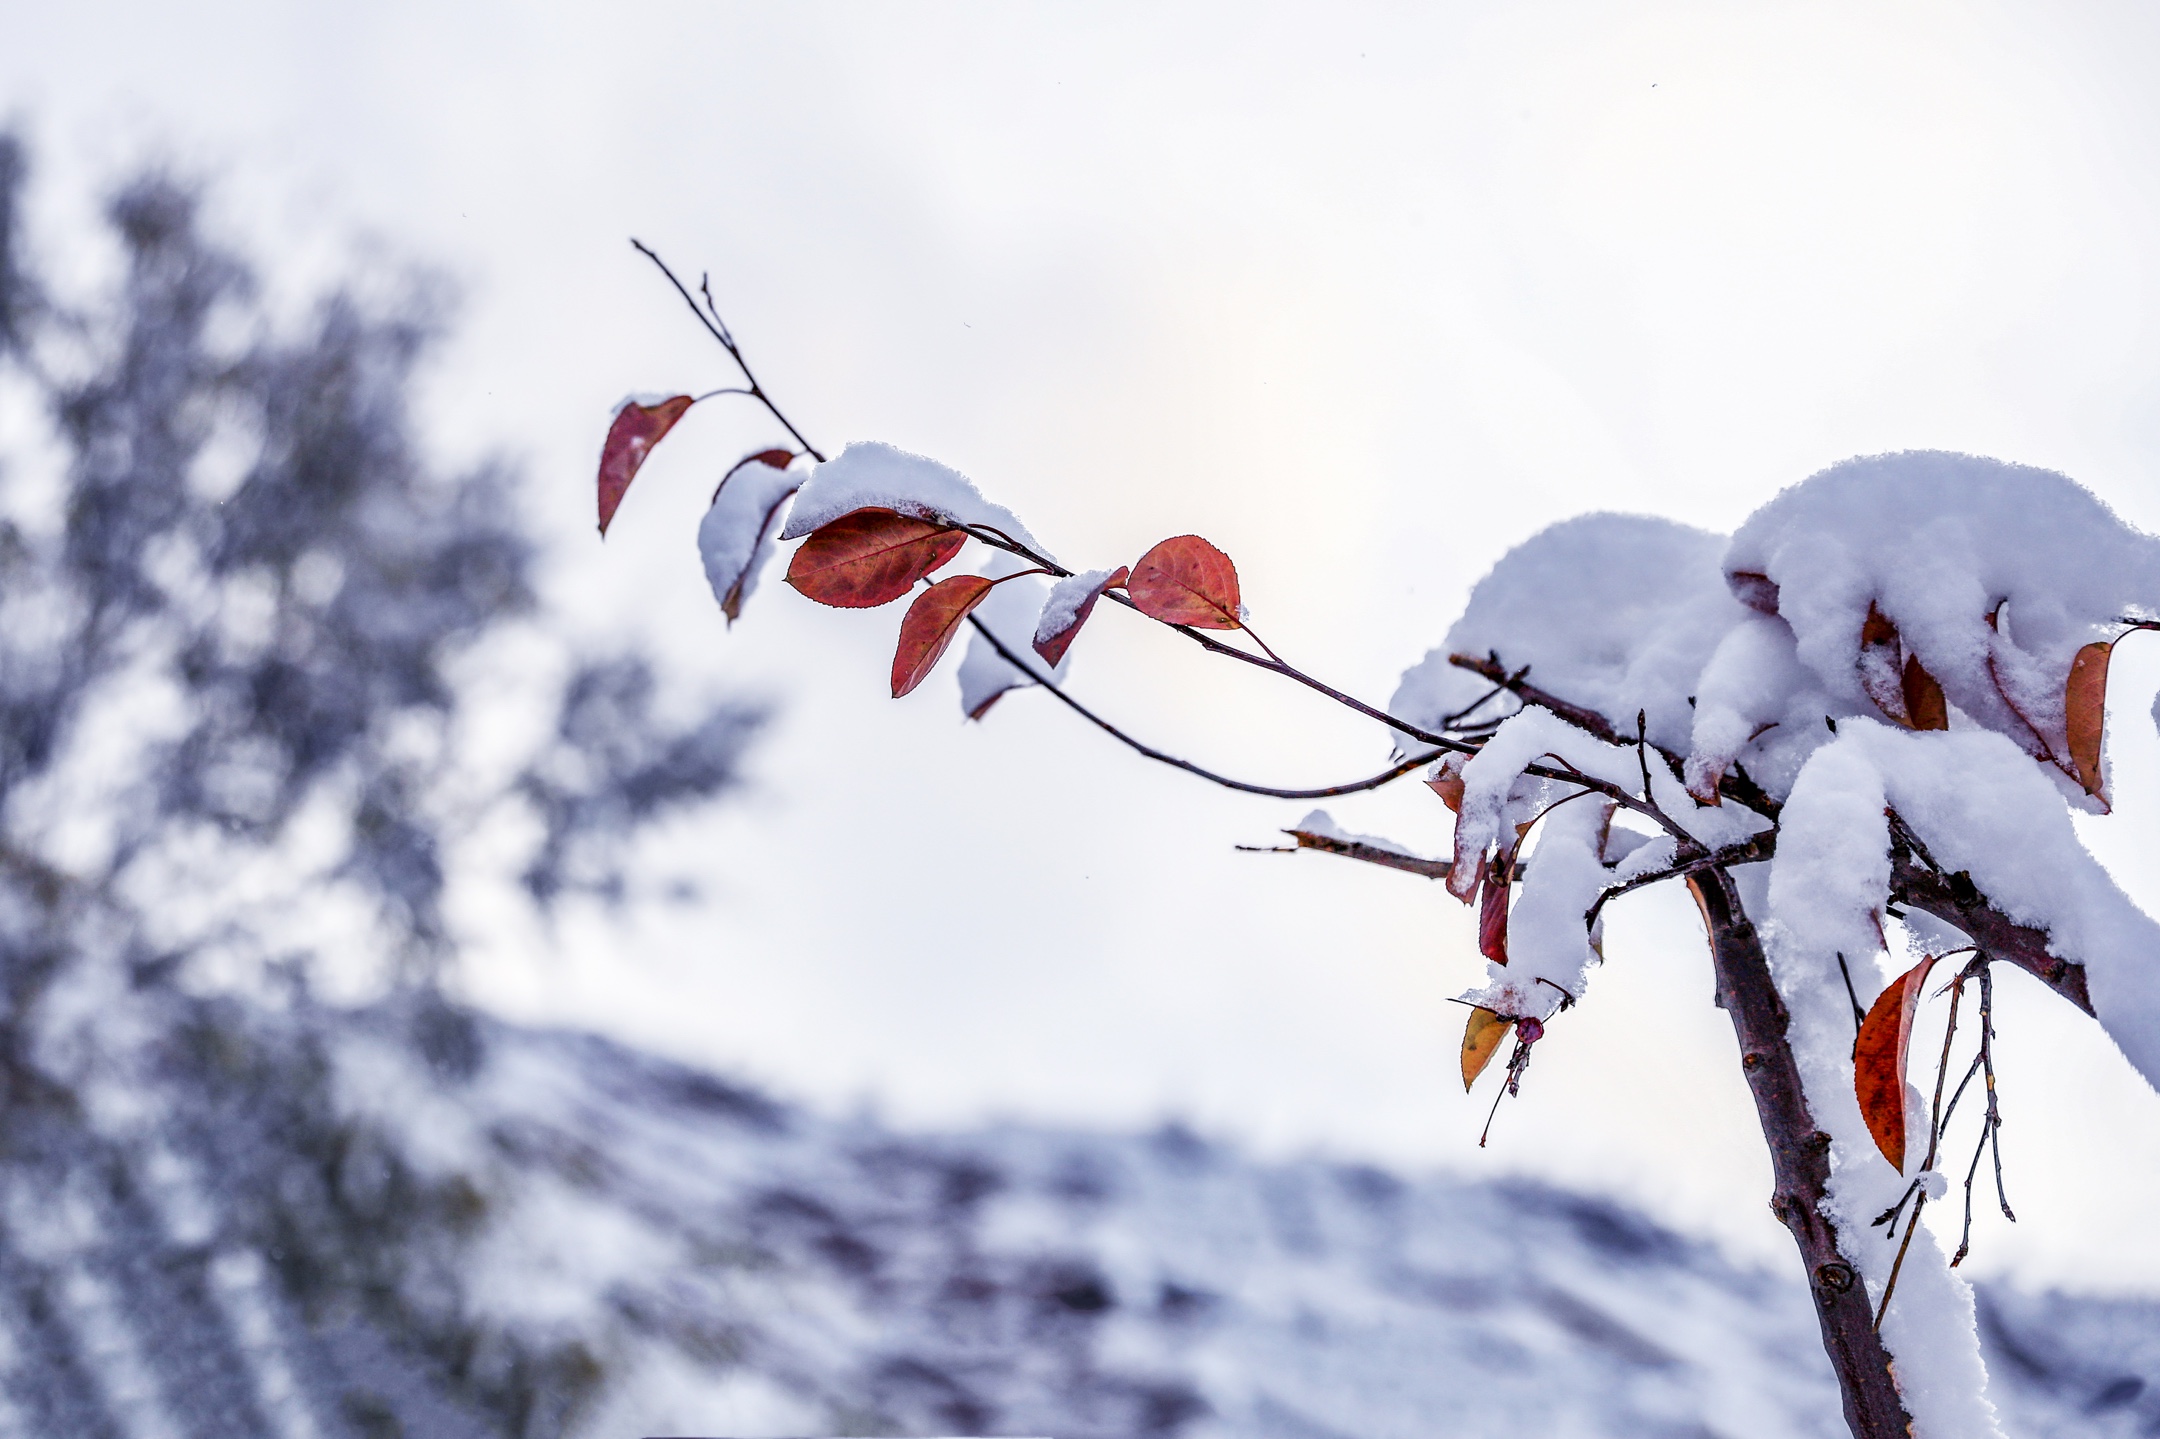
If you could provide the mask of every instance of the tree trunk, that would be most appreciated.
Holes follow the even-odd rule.
[[[1909,1439],[1912,1424],[1899,1396],[1887,1354],[1877,1334],[1865,1285],[1838,1252],[1836,1227],[1822,1209],[1829,1169],[1830,1136],[1815,1127],[1787,1037],[1789,1015],[1774,986],[1762,945],[1727,871],[1713,868],[1689,879],[1704,913],[1716,972],[1718,1002],[1732,1018],[1748,1081],[1773,1162],[1775,1188],[1770,1208],[1795,1236],[1815,1301],[1824,1346],[1841,1387],[1845,1417],[1855,1439]]]

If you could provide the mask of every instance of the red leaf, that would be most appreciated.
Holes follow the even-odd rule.
[[[2081,648],[2075,656],[2066,685],[2066,723],[2070,755],[2079,782],[2088,794],[2103,799],[2101,757],[2104,728],[2107,675],[2112,647],[2110,643],[2092,643]]]
[[[1234,564],[1226,554],[1200,537],[1188,535],[1170,538],[1156,545],[1133,566],[1126,590],[1141,613],[1165,623],[1205,629],[1241,629],[1239,587]]]
[[[1033,642],[1034,649],[1043,660],[1054,669],[1060,662],[1081,628],[1089,618],[1097,601],[1105,590],[1123,586],[1129,577],[1129,569],[1121,567],[1091,589],[1074,611],[1068,624],[1048,635],[1038,632]]]
[[[1507,940],[1509,879],[1505,867],[1495,864],[1484,877],[1480,909],[1478,938],[1480,951],[1491,962],[1504,966],[1508,963]]]
[[[1515,1021],[1486,1008],[1474,1007],[1468,1020],[1462,1045],[1461,1068],[1466,1091],[1470,1090],[1484,1068],[1488,1066]]]
[[[652,449],[694,402],[693,397],[679,394],[649,406],[629,401],[617,411],[604,443],[598,474],[598,514],[600,534],[605,534],[634,477]]]
[[[1932,956],[1922,960],[1882,992],[1868,1012],[1860,1028],[1855,1048],[1855,1093],[1867,1125],[1884,1157],[1902,1173],[1906,1150],[1906,1068],[1910,1034],[1926,977],[1937,959]]]
[[[768,449],[744,457],[727,473],[731,475],[744,465],[755,462],[777,469],[786,470],[795,460],[795,452],[783,449]],[[720,487],[716,487],[715,500],[718,496]],[[720,485],[726,485],[725,475]]]
[[[834,607],[864,608],[880,606],[906,594],[918,580],[949,562],[965,544],[967,536],[957,529],[880,508],[865,508],[845,514],[814,531],[792,557],[785,580],[808,598]]]
[[[965,618],[993,590],[995,582],[982,576],[956,576],[936,583],[917,597],[902,620],[891,677],[892,696],[899,699],[921,684],[945,652]]]

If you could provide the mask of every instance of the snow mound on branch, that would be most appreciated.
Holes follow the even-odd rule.
[[[1343,830],[1327,810],[1315,808],[1284,832],[1294,834],[1303,833],[1338,842],[1364,845],[1374,849],[1414,859],[1429,858],[1406,846],[1386,837]]]
[[[1048,553],[1009,510],[986,500],[967,477],[943,464],[881,442],[854,442],[833,459],[816,465],[802,488],[781,538],[787,541],[805,536],[828,522],[859,509],[875,507],[955,525],[977,525],[994,529],[1038,554]]]
[[[1050,587],[1039,577],[1009,579],[995,587],[973,613],[1012,652],[1040,666],[1040,656],[1032,656],[1030,645],[1037,618],[1050,593]],[[958,672],[962,711],[971,719],[980,719],[1006,691],[1037,685],[1036,674],[1020,669],[1004,659],[979,631],[971,629],[968,648]],[[980,573],[995,580],[1016,574],[1029,567],[1018,557],[996,550]],[[1053,683],[1063,682],[1070,663],[1069,652],[1049,675]]]
[[[1789,626],[1798,658],[1826,690],[1856,712],[1875,711],[1864,675],[1863,635],[1872,609],[1896,628],[1892,644],[1934,676],[1949,702],[1975,722],[2013,737],[2032,754],[2065,757],[2064,682],[2079,647],[2114,638],[2119,618],[2160,615],[2160,541],[2128,527],[2084,487],[2054,472],[1957,453],[1918,451],[1850,459],[1786,490],[1754,513],[1734,537],[1722,567],[1736,595]]]
[[[1051,588],[1038,616],[1034,636],[1035,642],[1046,642],[1073,626],[1082,607],[1099,592],[1114,572],[1108,568],[1077,573],[1058,580]]]
[[[1533,687],[1599,714],[1624,736],[1645,711],[1650,742],[1687,758],[1687,788],[1706,800],[1737,763],[1774,797],[1785,793],[1835,721],[1854,715],[1925,724],[1908,710],[1933,680],[1947,704],[1947,723],[1995,730],[2056,769],[2058,793],[2088,809],[2071,763],[2064,691],[2079,648],[2116,637],[2120,620],[2160,617],[2160,540],[2133,530],[2078,484],[2053,472],[1960,454],[1918,451],[1848,460],[1787,489],[1755,513],[1729,542],[1670,520],[1600,513],[1556,524],[1509,552],[1478,585],[1443,645],[1404,674],[1391,712],[1427,730],[1503,719],[1520,705],[1450,657],[1494,658]]]
[[[1450,663],[1450,655],[1495,656],[1511,673],[1528,666],[1527,683],[1605,715],[1617,728],[1632,733],[1636,711],[1647,711],[1650,740],[1669,748],[1685,749],[1692,724],[1687,700],[1720,638],[1747,613],[1727,590],[1719,564],[1725,541],[1713,533],[1655,517],[1599,513],[1554,524],[1509,552],[1473,590],[1466,608],[1441,645],[1403,676],[1390,712],[1431,731],[1491,691],[1491,682]],[[1502,718],[1518,706],[1503,695],[1471,719]]]
[[[1528,773],[1534,767],[1575,774],[1632,792],[1640,787],[1644,763],[1634,748],[1602,741],[1544,709],[1529,709],[1510,717],[1460,770],[1463,782],[1449,890],[1467,901],[1483,875],[1507,872],[1522,836],[1535,823],[1538,837],[1508,919],[1508,959],[1488,966],[1487,986],[1462,997],[1507,1016],[1550,1018],[1566,995],[1571,1003],[1581,998],[1597,954],[1584,917],[1600,890],[1671,863],[1676,847],[1670,834],[1643,842],[1624,835],[1616,845],[1609,825],[1613,802],[1571,781]],[[1660,758],[1650,757],[1652,795],[1666,817],[1711,851],[1740,841],[1768,823],[1740,806],[1697,806]]]
[[[2079,841],[2061,796],[2042,768],[2004,736],[1983,731],[1921,735],[1856,717],[1810,759],[1790,792],[1768,883],[1768,947],[1775,977],[1792,1016],[1791,1034],[1812,1114],[1833,1139],[1829,1199],[1844,1253],[1879,1295],[1895,1261],[1896,1247],[1869,1221],[1898,1201],[1907,1179],[1880,1158],[1853,1093],[1851,1053],[1853,1021],[1842,991],[1837,956],[1846,956],[1861,1002],[1871,1002],[1889,976],[1862,958],[1882,952],[1880,923],[1891,878],[1886,807],[1895,809],[1945,869],[1964,872],[2011,919],[2048,932],[2051,952],[2084,965],[2097,1020],[2147,1080],[2160,1086],[2160,926],[2136,908]],[[1922,1437],[1994,1433],[1984,1400],[1971,1290],[1948,1268],[1931,1232],[1906,1261],[1882,1333],[1897,1361],[1902,1391]]]
[[[2048,933],[2050,952],[2085,967],[2088,992],[2099,1022],[2146,1080],[2160,1090],[2160,925],[2138,908],[2079,840],[2067,809],[2044,772],[2003,737],[1979,731],[1923,736],[1856,719],[1808,766],[1783,818],[1771,898],[1777,919],[1811,948],[1867,952],[1877,947],[1870,920],[1888,892],[1887,833],[1881,811],[1886,802],[1911,826],[1945,870],[1968,872],[1975,884],[2008,918]],[[1815,825],[1810,816],[1830,804],[1832,764],[1851,773],[1835,824]]]
[[[784,502],[802,480],[801,472],[746,460],[724,478],[698,532],[698,544],[707,577],[717,601],[729,611],[730,623],[753,594],[772,552]]]

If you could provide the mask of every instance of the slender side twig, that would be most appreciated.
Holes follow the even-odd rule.
[[[1605,905],[1611,900],[1641,888],[1673,878],[1682,877],[1712,869],[1768,860],[1775,853],[1776,831],[1764,831],[1742,842],[1663,869],[1638,875],[1602,891],[1583,917],[1587,927],[1596,923]]]
[[[630,243],[660,270],[702,325],[727,352],[742,373],[751,397],[757,399],[815,461],[823,462],[825,457],[788,418],[761,387],[742,352],[715,309],[708,315],[662,258],[639,240],[632,238]]]
[[[1255,634],[1245,629],[1266,653],[1256,654],[1242,650],[1192,626],[1166,623],[1167,627],[1214,653],[1290,679],[1348,708],[1412,738],[1444,750],[1474,754],[1478,746],[1462,739],[1434,732],[1363,702],[1284,661]],[[1068,577],[1073,572],[993,527],[976,524],[958,526],[977,539],[1042,566],[1055,576]],[[1103,597],[1138,613],[1138,606],[1128,595],[1116,590],[1106,590]]]
[[[1983,967],[1981,972],[1980,1029],[1980,1047],[1977,1060],[1984,1074],[1987,1102],[1981,1137],[1965,1182],[1964,1225],[1959,1247],[1950,1264],[1954,1268],[1969,1254],[1972,1213],[1972,1194],[1981,1152],[1991,1148],[1999,1208],[2007,1220],[2016,1223],[2016,1216],[2007,1200],[2000,1153],[1999,1132],[2002,1122],[1998,1108],[1996,1079],[1992,1063],[1992,979]]]
[[[1890,1225],[1885,1237],[1895,1236],[1898,1214],[1909,1198],[1913,1206],[1903,1239],[1874,1316],[1874,1327],[1879,1331],[1885,1317],[1905,1259],[1926,1203],[1930,1198],[1925,1188],[1925,1176],[1934,1170],[1945,1123],[1943,1096],[1965,980],[1976,971],[1984,976],[1987,968],[1984,956],[1969,963],[1950,984],[1951,1002],[1930,1112],[1930,1143],[1921,1169],[1896,1205],[1873,1223]]]
[[[1452,861],[1443,859],[1426,859],[1401,853],[1368,843],[1341,839],[1293,829],[1282,831],[1297,840],[1294,846],[1235,846],[1239,851],[1259,853],[1314,851],[1334,855],[1432,879],[1446,879],[1452,871]]]
[[[1620,806],[1643,816],[1670,834],[1676,842],[1676,852],[1692,858],[1704,852],[1701,843],[1654,803],[1637,798],[1622,786],[1591,776],[1561,756],[1549,752],[1543,757],[1553,760],[1560,768],[1556,771],[1541,764],[1525,765],[1523,773],[1539,777],[1561,779],[1611,798]]]
[[[1616,727],[1602,714],[1552,694],[1524,681],[1531,668],[1527,666],[1510,673],[1495,652],[1483,658],[1451,654],[1450,663],[1501,685],[1528,706],[1542,708],[1609,743],[1621,746],[1627,742]],[[1719,796],[1730,799],[1774,822],[1783,808],[1737,765],[1718,782]],[[1681,757],[1658,746],[1652,746],[1677,778],[1685,773]]]
[[[1445,751],[1475,754],[1481,746],[1468,740],[1429,731],[1360,700],[1286,663],[1261,641],[1265,655],[1252,654],[1187,625],[1169,625],[1206,649],[1285,677],[1401,733]],[[824,456],[781,411],[758,382],[733,335],[721,319],[706,285],[707,307],[703,309],[658,253],[633,238],[631,244],[660,270],[707,332],[725,349],[741,371],[751,393],[814,459],[823,462]],[[1287,798],[1323,797],[1379,786],[1417,767],[1417,763],[1405,763],[1367,781],[1313,790],[1286,790],[1234,781],[1142,744],[1094,714],[1039,676],[1038,682],[1092,722],[1143,754],[1234,790]],[[1673,833],[1684,848],[1696,842],[1662,813],[1627,794],[1624,788],[1590,777],[1568,764],[1564,771],[1533,764],[1524,770],[1529,775],[1577,784],[1604,794],[1624,806],[1642,812]],[[1066,577],[1073,572],[994,527],[971,523],[959,526],[977,539],[1030,560],[1053,576]],[[1017,669],[1033,674],[971,615],[970,620]],[[1137,610],[1129,595],[1107,590],[1111,600]],[[1571,707],[1579,722],[1597,720],[1590,712]],[[1609,738],[1610,725],[1591,732]]]
[[[1147,745],[1100,716],[1024,661],[972,613],[967,620],[1003,660],[1098,728],[1141,755],[1229,789],[1282,799],[1318,799],[1376,789],[1431,762],[1437,756],[1428,754],[1406,759],[1367,779],[1314,789],[1292,789],[1260,785],[1229,778]]]
[[[1855,1028],[1855,1055],[1859,1030],[1864,1026],[1866,1010],[1859,1002],[1850,974],[1848,964],[1843,954],[1840,950],[1836,955],[1837,960],[1854,1016]]]

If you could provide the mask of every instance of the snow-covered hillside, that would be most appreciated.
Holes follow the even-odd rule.
[[[296,1002],[276,1009],[146,990],[104,997],[9,1072],[0,1268],[0,1431],[18,1435],[301,1436],[956,1434],[1252,1436],[1625,1435],[1834,1436],[1841,1423],[1805,1293],[1792,1276],[1749,1272],[1604,1200],[1541,1187],[1416,1180],[1340,1163],[1257,1165],[1181,1129],[1113,1137],[1013,1127],[929,1138],[797,1112],[721,1080],[584,1036],[519,1030],[422,998],[355,1012]],[[2160,1427],[2160,1305],[1983,1292],[1981,1314],[2013,1434],[2130,1435]]]

